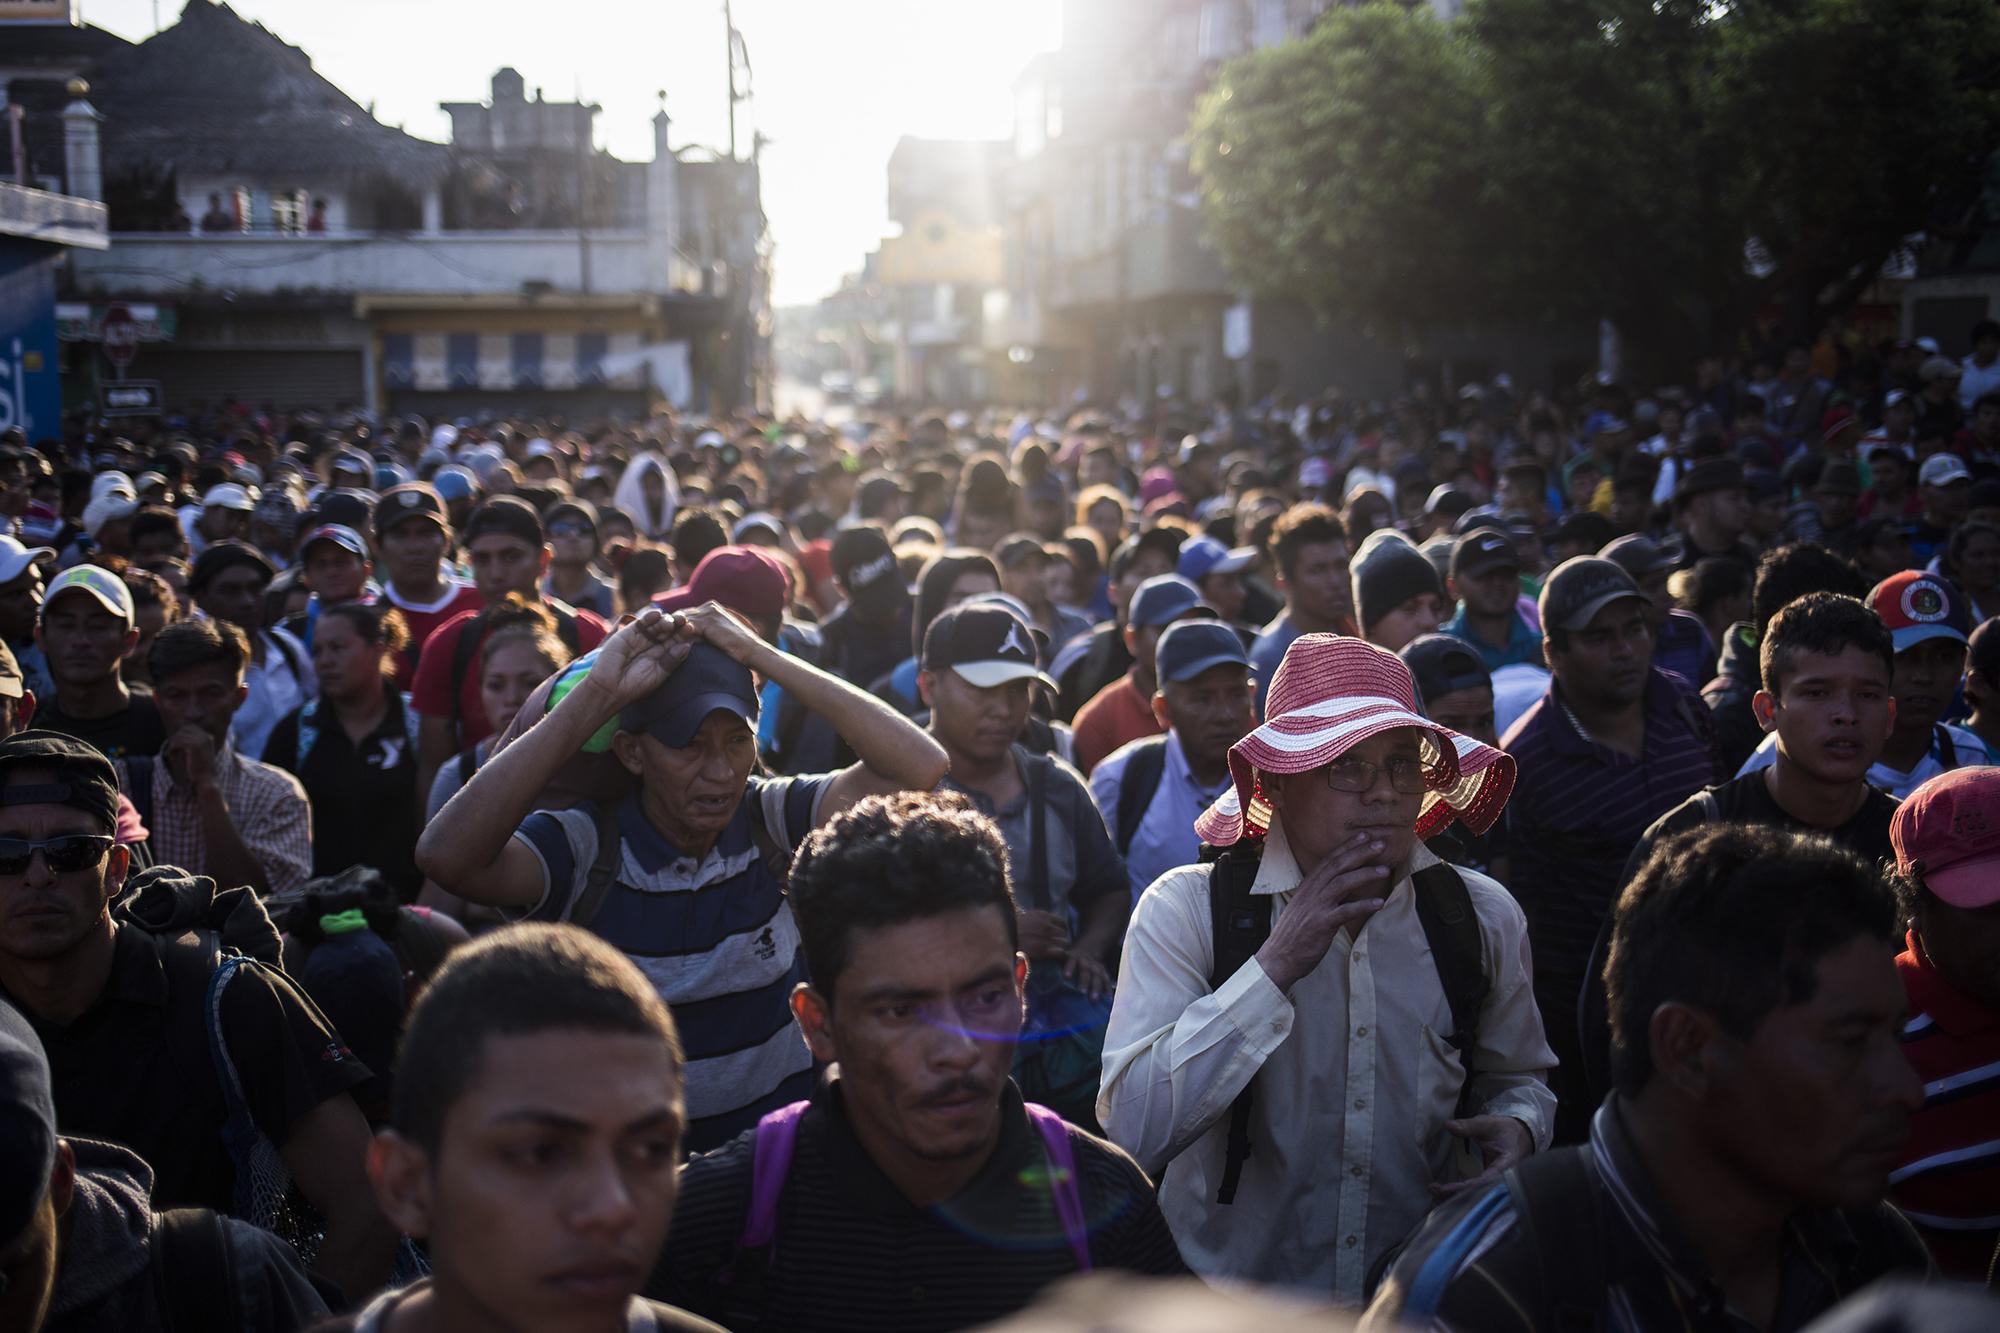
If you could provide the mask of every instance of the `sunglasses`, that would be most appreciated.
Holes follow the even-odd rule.
[[[570,538],[591,535],[591,531],[586,525],[576,522],[560,522],[550,525],[548,530],[551,537]]]
[[[41,850],[51,871],[59,874],[85,870],[99,864],[115,844],[114,838],[108,835],[72,834],[37,840],[0,836],[0,874],[19,874],[26,871],[36,850]]]

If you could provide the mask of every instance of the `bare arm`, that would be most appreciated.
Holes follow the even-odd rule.
[[[325,1219],[325,1235],[315,1258],[314,1271],[339,1285],[351,1305],[359,1305],[388,1282],[398,1234],[379,1209],[365,1170],[371,1134],[366,1121],[349,1095],[341,1094],[323,1101],[294,1124],[279,1152],[302,1194]]]
[[[482,765],[424,829],[415,851],[419,868],[440,887],[470,902],[499,907],[531,907],[544,893],[544,870],[536,853],[512,837],[535,806],[538,794],[599,727],[615,716],[626,703],[657,689],[685,657],[689,643],[674,636],[676,620],[655,613],[635,621],[607,639],[592,670],[556,707]]]
[[[711,604],[695,609],[686,616],[688,628],[764,678],[776,682],[806,708],[824,718],[857,755],[859,761],[836,774],[818,804],[822,824],[869,795],[934,788],[945,775],[949,761],[941,745],[885,702],[837,677],[769,645],[723,609]]]

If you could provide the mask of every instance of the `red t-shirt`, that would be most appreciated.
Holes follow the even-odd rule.
[[[1926,1087],[1923,1107],[1912,1117],[1910,1140],[1892,1177],[1888,1197],[1917,1228],[1946,1277],[1983,1281],[2000,1232],[2000,1130],[2000,1015],[1952,987],[1931,967],[1910,936],[1908,949],[1896,959],[1912,1016],[1903,1030],[1903,1050]]]
[[[457,615],[436,629],[427,640],[416,669],[411,701],[416,712],[423,717],[447,719],[451,716],[451,678],[460,638],[480,613],[470,610]],[[478,652],[474,653],[459,686],[462,727],[461,746],[473,745],[491,735],[493,729],[485,716],[481,696]],[[594,650],[606,637],[609,629],[601,619],[587,610],[575,610],[578,654]]]
[[[398,594],[393,585],[385,585],[384,600],[395,606],[410,632],[411,640],[407,650],[398,657],[396,684],[399,689],[408,690],[412,687],[422,648],[439,628],[458,615],[483,608],[483,597],[470,585],[451,586],[441,600],[427,605],[407,602]]]
[[[1129,742],[1160,734],[1164,731],[1152,710],[1150,698],[1141,695],[1128,672],[1102,689],[1078,711],[1073,723],[1075,764],[1086,776],[1105,757]]]

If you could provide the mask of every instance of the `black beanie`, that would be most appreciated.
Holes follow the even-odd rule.
[[[1358,625],[1365,634],[1368,628],[1411,598],[1427,592],[1443,598],[1442,583],[1434,565],[1400,532],[1388,528],[1376,530],[1365,539],[1351,562],[1351,581]]]

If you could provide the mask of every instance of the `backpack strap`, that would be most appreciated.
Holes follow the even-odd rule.
[[[1485,971],[1478,920],[1463,878],[1448,864],[1441,862],[1418,871],[1412,878],[1416,912],[1433,956],[1434,964],[1452,1015],[1453,1029],[1446,1042],[1461,1055],[1466,1079],[1461,1088],[1458,1114],[1465,1115],[1473,1072],[1470,1055],[1477,1037],[1479,1018],[1492,987]]]
[[[1127,855],[1152,799],[1162,781],[1166,759],[1167,738],[1163,735],[1140,741],[1128,756],[1118,783],[1116,845],[1121,855]]]
[[[1051,761],[1045,756],[1034,756],[1026,763],[1030,806],[1031,848],[1029,855],[1029,901],[1032,908],[1043,911],[1052,911],[1047,842],[1047,793]]]
[[[574,657],[582,653],[579,626],[579,619],[574,609],[566,603],[554,598],[544,598],[544,604],[554,617],[558,635]]]
[[[319,698],[315,696],[306,700],[299,709],[294,760],[297,771],[302,772],[308,755],[315,744],[318,736],[317,715]]]
[[[1209,881],[1211,925],[1214,960],[1210,976],[1211,991],[1218,989],[1250,961],[1269,936],[1271,925],[1270,903],[1251,893],[1261,856],[1261,843],[1240,841],[1214,858]],[[1254,1076],[1231,1105],[1224,1174],[1218,1190],[1217,1203],[1233,1204],[1243,1165],[1253,1150],[1248,1128],[1254,1098]]]
[[[463,701],[463,686],[489,622],[489,612],[483,608],[463,625],[455,643],[449,681],[449,719],[452,729],[453,746],[457,749],[465,748]],[[575,644],[566,639],[573,652]],[[573,619],[570,634],[574,634]]]
[[[597,844],[596,853],[582,889],[571,908],[569,923],[589,930],[614,884],[621,864],[622,838],[618,821],[618,808],[615,803],[601,802],[593,808]]]
[[[1588,1156],[1593,1150],[1579,1147],[1534,1154],[1504,1174],[1505,1188],[1514,1205],[1518,1224],[1535,1258],[1533,1266],[1541,1278],[1542,1308],[1534,1326],[1555,1333],[1596,1333],[1604,1327],[1608,1285],[1605,1227],[1599,1215],[1600,1203]]]
[[[1956,769],[1959,765],[1956,743],[1945,725],[1939,722],[1934,728],[1935,741],[1940,759],[1944,769],[1948,771]]]
[[[1024,1103],[1024,1108],[1042,1140],[1050,1165],[1050,1186],[1053,1205],[1080,1272],[1092,1272],[1089,1240],[1078,1172],[1066,1122],[1054,1110],[1035,1103]]]
[[[239,1327],[242,1319],[234,1250],[223,1216],[206,1208],[181,1208],[153,1214],[149,1263],[158,1305],[170,1333],[197,1333]]]
[[[716,1274],[716,1282],[723,1287],[742,1288],[737,1297],[746,1303],[761,1305],[763,1287],[775,1251],[779,1207],[795,1151],[799,1126],[811,1103],[801,1099],[764,1115],[756,1126],[752,1146],[750,1197],[734,1253]]]
[[[275,631],[269,633],[269,640],[278,650],[295,682],[303,688],[307,678],[303,662],[295,645],[288,633]]]

